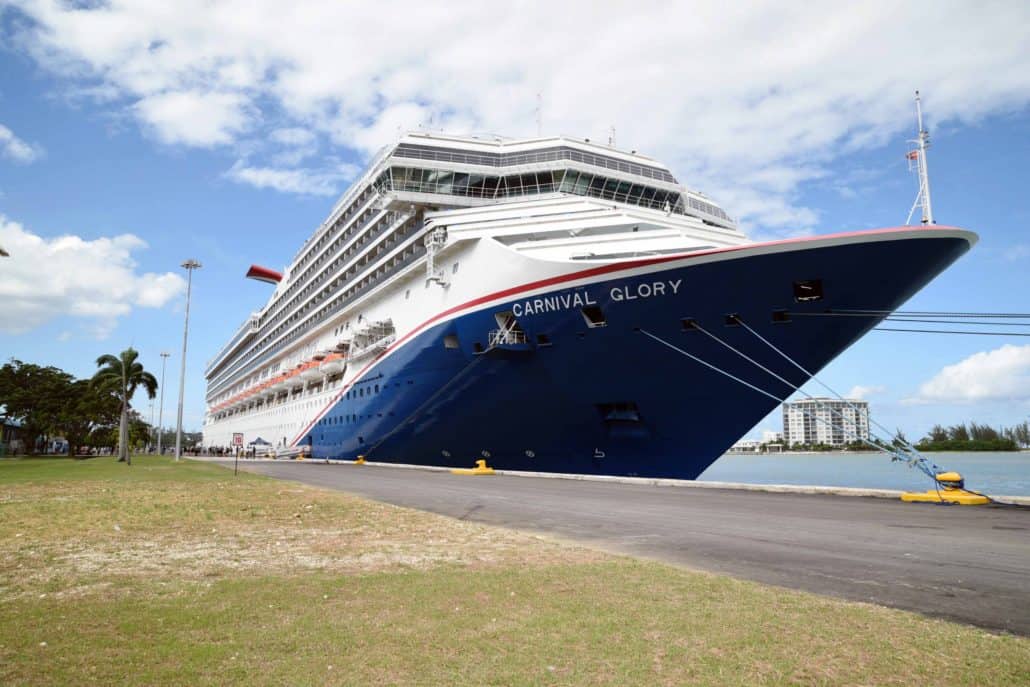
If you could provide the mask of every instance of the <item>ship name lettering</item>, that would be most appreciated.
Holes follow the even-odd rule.
[[[596,301],[592,299],[588,291],[584,290],[566,294],[530,299],[516,303],[512,307],[512,314],[516,317],[552,312],[574,308],[581,308],[588,305],[596,305]]]
[[[667,289],[673,295],[677,294],[682,283],[682,279],[639,283],[635,287],[627,286],[617,286],[612,288],[610,292],[611,301],[625,301],[634,300],[638,298],[648,298],[654,296],[663,296],[667,294]]]

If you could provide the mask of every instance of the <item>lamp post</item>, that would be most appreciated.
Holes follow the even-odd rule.
[[[158,456],[162,455],[163,412],[163,397],[165,378],[165,367],[167,359],[170,355],[168,352],[161,352],[160,355],[162,359],[162,367],[160,392],[158,423],[157,452]]]
[[[183,345],[180,376],[180,384],[178,402],[177,422],[175,452],[175,461],[179,461],[181,456],[183,402],[186,365],[186,357],[191,289],[192,271],[201,267],[200,263],[193,259],[188,259],[181,265],[188,273]]]

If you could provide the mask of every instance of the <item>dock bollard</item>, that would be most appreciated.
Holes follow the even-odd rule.
[[[451,470],[451,474],[464,475],[487,475],[494,474],[494,469],[487,466],[485,460],[481,459],[476,461],[476,467],[471,469],[461,468],[456,468]]]
[[[358,465],[362,465],[366,464],[366,461],[364,455],[359,455],[353,462],[353,464]]]
[[[964,505],[985,505],[991,502],[990,498],[978,493],[968,491],[964,489],[964,480],[960,474],[956,472],[937,473],[936,478],[941,488],[929,490],[925,492],[905,492],[900,497],[902,501],[914,503],[940,503]]]

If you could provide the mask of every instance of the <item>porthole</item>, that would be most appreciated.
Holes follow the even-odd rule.
[[[526,449],[525,454],[528,458],[535,458],[536,453],[532,450],[527,450]]]

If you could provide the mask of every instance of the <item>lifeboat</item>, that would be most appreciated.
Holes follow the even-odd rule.
[[[343,371],[345,367],[345,363],[342,358],[331,356],[324,361],[323,361],[319,367],[320,373],[326,376],[330,376],[338,374]]]
[[[310,367],[305,368],[300,372],[299,377],[306,381],[312,381],[321,379],[323,375],[318,366],[315,365]]]

